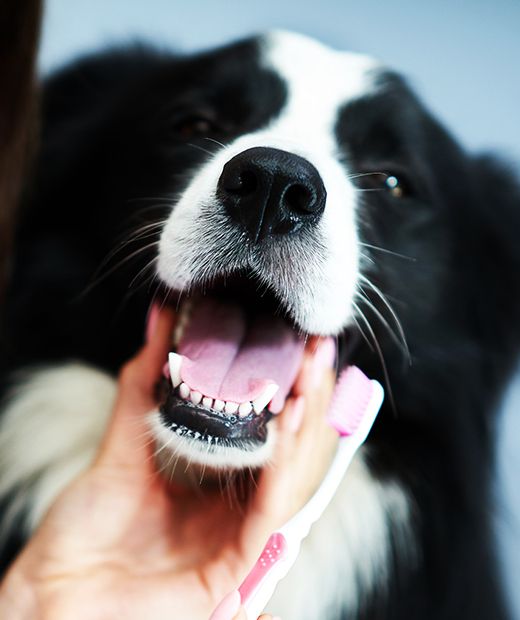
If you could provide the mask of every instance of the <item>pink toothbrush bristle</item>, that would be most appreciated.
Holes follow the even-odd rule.
[[[373,393],[373,386],[371,381],[355,366],[350,366],[345,369],[340,376],[328,416],[329,424],[342,436],[354,434],[358,428]]]

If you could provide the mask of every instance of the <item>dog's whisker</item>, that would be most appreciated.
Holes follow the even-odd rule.
[[[407,359],[409,364],[411,364],[411,356],[406,339],[402,330],[397,333],[393,330],[387,320],[372,302],[366,293],[361,287],[356,293],[356,296],[364,303],[368,306],[368,307],[376,316],[380,321],[396,344],[403,352]]]
[[[409,362],[411,365],[411,355],[404,330],[401,322],[396,312],[384,294],[367,276],[360,274],[360,279],[371,288],[374,292],[381,300],[389,312],[396,326],[400,338],[407,351]]]
[[[360,318],[366,326],[370,334],[376,351],[380,361],[387,389],[387,392],[391,407],[396,416],[397,412],[393,395],[393,391],[391,385],[390,378],[387,366],[381,346],[371,325],[367,318],[356,303],[352,302],[354,307],[359,315]]]
[[[418,260],[414,257],[408,256],[391,250],[363,242],[360,241],[359,244],[364,247],[377,251],[381,252],[400,258],[414,262]]]

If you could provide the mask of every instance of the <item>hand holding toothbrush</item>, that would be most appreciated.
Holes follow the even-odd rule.
[[[151,617],[206,620],[224,595],[237,587],[256,560],[266,539],[301,507],[315,490],[328,466],[337,441],[336,434],[323,422],[334,386],[333,349],[329,340],[309,343],[303,370],[284,412],[270,424],[277,425],[278,439],[271,465],[264,468],[250,504],[241,510],[231,510],[227,498],[217,494],[202,497],[186,489],[169,487],[153,468],[153,449],[148,440],[146,413],[155,407],[154,386],[161,373],[175,319],[167,310],[160,314],[151,338],[139,354],[122,371],[117,402],[98,457],[91,467],[68,487],[55,502],[42,524],[8,572],[0,587],[0,616],[15,620],[34,618],[88,620],[123,617],[127,620],[145,620]],[[228,620],[239,612],[230,607]],[[307,456],[312,452],[312,464]]]

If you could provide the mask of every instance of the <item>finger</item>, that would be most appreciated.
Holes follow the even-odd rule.
[[[311,344],[306,351],[301,374],[297,381],[302,387],[298,396],[289,398],[283,411],[276,421],[276,444],[271,463],[262,471],[257,492],[255,496],[249,522],[245,528],[245,541],[255,541],[257,545],[265,541],[270,534],[301,508],[315,490],[322,478],[329,464],[337,442],[337,433],[329,427],[326,421],[326,414],[333,391],[335,375],[332,369],[333,359],[329,350],[321,350]],[[317,374],[320,380],[314,379]]]
[[[149,338],[137,355],[125,365],[120,375],[118,395],[111,420],[97,459],[96,464],[137,468],[150,465],[150,441],[146,414],[152,411],[156,406],[155,395],[155,387],[161,376],[162,369],[167,360],[175,318],[174,313],[169,309],[157,310],[153,333],[149,333]]]
[[[245,613],[243,609],[240,609],[241,603],[241,598],[238,590],[234,590],[224,597],[224,598],[215,609],[208,620],[233,620],[236,618],[246,618],[246,615],[240,615]]]
[[[130,394],[134,395],[134,391],[140,392],[142,398],[149,398],[153,396],[153,392],[162,370],[168,358],[175,321],[175,313],[169,308],[161,308],[154,306],[150,313],[147,329],[147,339],[144,345],[135,357],[123,367],[120,376],[120,382],[124,395]]]

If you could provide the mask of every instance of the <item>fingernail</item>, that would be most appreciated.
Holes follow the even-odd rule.
[[[327,369],[333,368],[335,362],[336,354],[335,341],[330,337],[320,340],[320,341],[314,354],[312,368],[312,375],[313,387],[317,387],[320,383],[322,379],[324,371]]]
[[[146,322],[146,333],[145,331],[146,342],[149,343],[152,339],[155,333],[157,326],[159,313],[159,309],[157,305],[153,304],[149,310]]]
[[[235,590],[226,595],[210,616],[209,620],[231,620],[240,609],[241,601],[240,593],[236,590]]]
[[[302,424],[305,407],[305,398],[302,396],[298,396],[294,401],[289,414],[286,427],[287,431],[294,434],[298,432]]]

